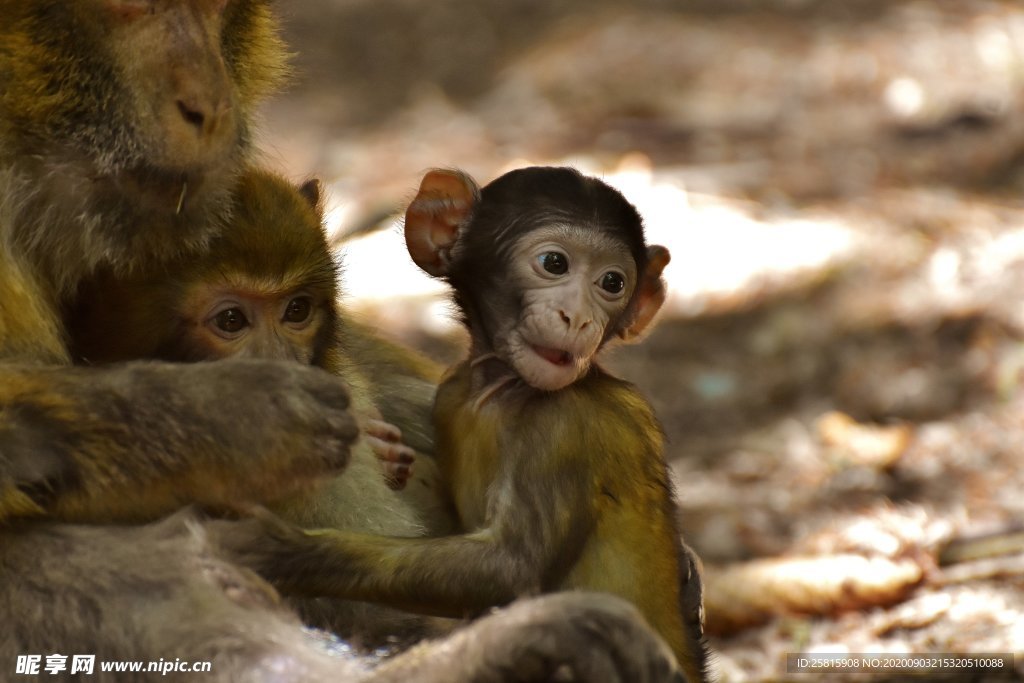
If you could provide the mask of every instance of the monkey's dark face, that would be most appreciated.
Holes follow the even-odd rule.
[[[482,189],[463,172],[435,169],[425,174],[416,197],[406,211],[405,235],[411,258],[428,273],[448,279],[473,338],[473,351],[479,358],[493,352],[531,386],[546,391],[560,390],[586,375],[602,343],[614,336],[629,340],[644,331],[665,299],[666,291],[661,274],[670,257],[665,247],[645,244],[641,215],[622,195],[608,185],[569,168],[531,167],[509,172]]]
[[[521,292],[519,315],[495,322],[492,342],[495,353],[509,364],[525,382],[538,389],[553,391],[566,387],[586,374],[611,325],[624,314],[636,285],[638,270],[628,247],[608,234],[570,225],[552,225],[530,230],[509,251],[508,280],[513,290]]]
[[[321,332],[329,323],[331,303],[312,290],[275,291],[266,284],[234,277],[233,286],[219,286],[208,283],[198,283],[184,300],[179,316],[184,321],[188,340],[184,340],[192,355],[208,359],[235,357],[293,360],[306,364],[313,364]]]

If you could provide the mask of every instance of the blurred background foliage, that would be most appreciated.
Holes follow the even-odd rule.
[[[671,296],[659,326],[643,343],[611,353],[607,365],[640,386],[655,404],[667,433],[684,534],[707,563],[708,617],[719,675],[727,682],[785,677],[785,652],[1014,652],[1024,656],[1024,396],[1020,389],[1024,359],[1024,6],[998,0],[549,0],[311,0],[280,4],[295,53],[295,85],[266,110],[266,160],[296,178],[317,174],[330,185],[329,223],[345,260],[348,300],[353,311],[446,364],[461,356],[463,339],[448,315],[443,289],[414,271],[393,222],[428,167],[459,166],[484,183],[509,168],[530,163],[573,164],[619,187],[644,213],[651,239],[672,249]],[[886,680],[878,672],[855,680]]]

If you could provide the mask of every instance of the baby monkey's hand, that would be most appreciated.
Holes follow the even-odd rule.
[[[402,442],[402,435],[400,429],[394,425],[382,420],[372,419],[367,419],[362,421],[361,425],[364,437],[382,464],[388,485],[395,490],[400,490],[405,487],[412,473],[412,467],[415,460],[415,452]]]

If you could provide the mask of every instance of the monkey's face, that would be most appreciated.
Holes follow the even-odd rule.
[[[77,155],[67,155],[69,160],[91,163],[92,179],[128,171],[144,177],[143,190],[165,174],[181,176],[197,183],[211,166],[223,165],[244,143],[244,122],[249,102],[274,85],[250,89],[248,81],[256,77],[271,81],[261,61],[264,52],[278,49],[275,36],[250,38],[252,21],[235,21],[239,14],[256,14],[255,0],[71,0],[59,3],[22,2],[14,18],[5,17],[4,22],[26,35],[6,44],[10,53],[2,57],[5,78],[4,118],[15,126],[18,139],[30,141],[32,152],[56,150],[60,154],[75,146]],[[245,73],[238,72],[236,60],[249,50],[260,52]]]
[[[535,388],[553,391],[567,386],[586,374],[610,327],[626,310],[637,279],[637,269],[627,246],[607,234],[576,226],[557,225],[538,228],[526,233],[510,252],[510,282],[521,294],[519,315],[498,326],[494,341],[495,352],[513,367],[522,379]]]
[[[104,0],[113,62],[123,81],[131,86],[126,92],[132,99],[128,106],[140,155],[158,170],[185,174],[198,173],[225,160],[239,141],[240,114],[236,92],[221,50],[225,1],[221,0]]]
[[[644,243],[642,220],[634,207],[612,187],[569,168],[530,167],[511,171],[482,189],[463,172],[435,169],[425,174],[416,197],[406,211],[405,236],[411,257],[426,273],[447,278],[472,336],[472,351],[482,358],[492,352],[508,364],[528,384],[540,390],[556,391],[585,376],[603,342],[614,336],[632,340],[648,326],[667,295],[661,274],[670,257],[666,248]]]
[[[188,331],[189,355],[194,359],[216,359],[230,357],[242,357],[298,361],[305,364],[313,364],[321,332],[329,323],[330,303],[308,291],[275,292],[259,285],[225,288],[203,285],[196,288],[186,300],[186,310],[181,312]]]

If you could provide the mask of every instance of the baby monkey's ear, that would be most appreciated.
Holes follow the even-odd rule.
[[[430,275],[439,276],[447,275],[451,249],[458,239],[459,231],[469,218],[479,198],[479,188],[471,176],[456,170],[433,169],[425,175],[416,196],[406,211],[404,231],[408,250],[414,262]]]
[[[632,340],[642,334],[651,322],[664,302],[667,294],[667,288],[662,273],[671,258],[669,252],[665,247],[658,245],[650,245],[647,249],[647,265],[645,269],[639,276],[638,288],[635,296],[634,307],[634,313],[629,324],[619,331],[618,335],[624,340]]]
[[[306,200],[310,207],[314,209],[317,213],[322,213],[323,208],[322,204],[323,200],[323,187],[321,181],[315,177],[306,181],[298,187],[299,194]]]

